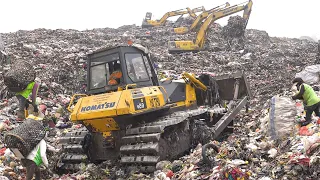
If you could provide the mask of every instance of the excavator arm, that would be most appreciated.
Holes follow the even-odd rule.
[[[200,22],[201,22],[206,18],[212,13],[218,11],[219,11],[230,6],[230,5],[228,2],[224,4],[211,9],[207,11],[202,12],[200,15],[198,15],[190,27],[191,28],[186,27],[182,27],[174,28],[174,32],[177,34],[184,34],[190,31],[192,31],[197,27]]]
[[[208,28],[211,24],[213,22],[217,20],[235,13],[239,12],[243,10],[244,11],[243,16],[246,22],[244,28],[246,28],[250,15],[252,8],[253,3],[252,0],[249,0],[248,3],[236,5],[230,7],[213,13],[209,15],[207,19],[205,20],[197,34],[195,42],[191,41],[169,41],[168,46],[169,53],[176,53],[190,51],[196,52],[202,49],[204,45],[205,41],[206,33]]]
[[[143,21],[142,26],[142,28],[149,27],[157,26],[161,26],[164,25],[164,24],[168,18],[175,16],[188,14],[189,13],[191,17],[196,17],[196,14],[194,13],[200,12],[204,10],[205,10],[203,6],[202,7],[198,7],[191,10],[190,8],[182,9],[174,11],[168,12],[164,15],[162,17],[159,21],[155,20],[151,20],[150,18],[147,18]],[[148,17],[152,16],[150,14],[152,13],[148,12]],[[147,17],[147,15],[145,16]]]
[[[187,8],[188,12],[191,17],[196,18],[197,17],[196,13],[198,12],[202,12],[206,10],[205,9],[203,6],[195,8],[192,10],[189,8]]]

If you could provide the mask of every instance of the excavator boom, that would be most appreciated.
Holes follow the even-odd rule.
[[[224,4],[203,12],[199,15],[196,18],[190,27],[191,28],[186,27],[182,27],[174,28],[174,32],[177,34],[184,34],[190,31],[193,31],[199,24],[201,22],[206,18],[212,13],[218,11],[219,11],[230,6],[230,5],[228,2]]]
[[[169,53],[177,53],[189,51],[190,51],[196,52],[204,48],[203,47],[205,42],[205,38],[207,30],[211,24],[213,22],[217,20],[235,13],[239,12],[243,10],[244,11],[243,16],[246,22],[245,23],[245,27],[243,28],[246,28],[250,15],[253,3],[252,0],[251,0],[247,2],[249,3],[244,4],[244,3],[237,5],[235,5],[219,11],[211,13],[204,22],[201,27],[197,34],[195,42],[191,41],[169,41],[168,43],[168,47]]]
[[[174,11],[168,12],[164,15],[162,17],[159,21],[155,20],[151,20],[152,13],[148,12],[147,11],[146,17],[143,21],[142,26],[142,28],[152,27],[156,26],[160,26],[164,25],[167,19],[174,16],[189,14],[191,17],[196,18],[197,16],[195,13],[203,11],[205,11],[204,7],[202,6],[203,7],[198,7],[191,10],[190,8],[182,9]]]

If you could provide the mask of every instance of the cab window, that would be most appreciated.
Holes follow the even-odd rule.
[[[102,63],[98,64],[94,63],[96,65],[92,66],[91,65],[90,74],[91,80],[90,85],[90,89],[95,89],[105,87],[107,82],[107,79],[109,75],[109,71],[108,64],[106,63]]]
[[[126,55],[125,53],[126,65],[128,74],[130,79],[134,82],[148,81],[149,79],[149,78],[144,61],[141,54],[135,53],[127,53]]]
[[[103,63],[93,62],[91,63],[90,76],[91,80],[90,85],[90,89],[95,89],[102,88],[108,85],[109,85],[108,82],[110,79],[111,74],[115,71],[121,71],[120,65],[120,61],[111,61],[113,62]],[[121,82],[121,78],[120,78],[118,83],[120,83]],[[116,65],[117,63],[117,67]]]
[[[144,63],[146,66],[149,76],[150,77],[152,77],[151,69],[148,61],[146,57],[144,55],[143,57]]]

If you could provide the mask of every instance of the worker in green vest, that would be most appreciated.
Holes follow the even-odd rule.
[[[34,175],[35,175],[35,180],[39,180],[41,179],[40,166],[44,165],[46,168],[48,173],[53,174],[49,168],[49,162],[48,162],[46,150],[57,153],[61,150],[57,149],[50,145],[43,139],[42,139],[34,149],[29,153],[27,157],[24,157],[21,153],[17,148],[10,148],[10,149],[13,153],[22,163],[22,165],[26,167],[26,180],[32,180]]]
[[[302,126],[306,126],[307,125],[312,121],[311,116],[313,112],[314,112],[316,116],[320,117],[320,111],[319,113],[320,103],[320,99],[315,92],[311,86],[305,83],[304,82],[301,78],[295,78],[293,81],[293,82],[296,86],[297,87],[298,93],[291,97],[294,100],[298,99],[303,100],[304,108],[306,111],[306,116],[305,121],[301,123]]]
[[[36,104],[36,100],[38,92],[39,86],[39,84],[33,81],[34,82],[29,83],[28,85],[23,91],[16,93],[16,96],[19,101],[19,111],[17,112],[18,120],[22,120],[26,118],[25,115],[25,109],[26,111],[31,103],[34,109],[34,115],[37,115],[38,111],[38,108]],[[30,103],[29,98],[31,95],[31,101]]]

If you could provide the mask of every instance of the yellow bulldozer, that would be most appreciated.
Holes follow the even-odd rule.
[[[154,63],[147,48],[136,44],[113,47],[100,50],[88,55],[87,82],[87,94],[76,94],[72,97],[68,109],[71,113],[70,118],[72,122],[83,124],[85,128],[68,132],[59,138],[59,142],[63,145],[63,151],[56,165],[57,170],[65,173],[78,170],[81,163],[98,162],[109,160],[115,160],[127,167],[136,167],[138,171],[149,172],[154,171],[157,162],[166,159],[173,159],[188,151],[199,143],[208,143],[210,139],[216,138],[230,126],[232,126],[233,120],[243,107],[247,107],[251,94],[244,72],[215,76],[209,73],[203,73],[198,75],[187,73],[182,73],[182,79],[169,78],[162,81],[158,80]],[[210,138],[199,137],[204,133],[204,129],[208,129]],[[120,76],[113,76],[114,73]]]

